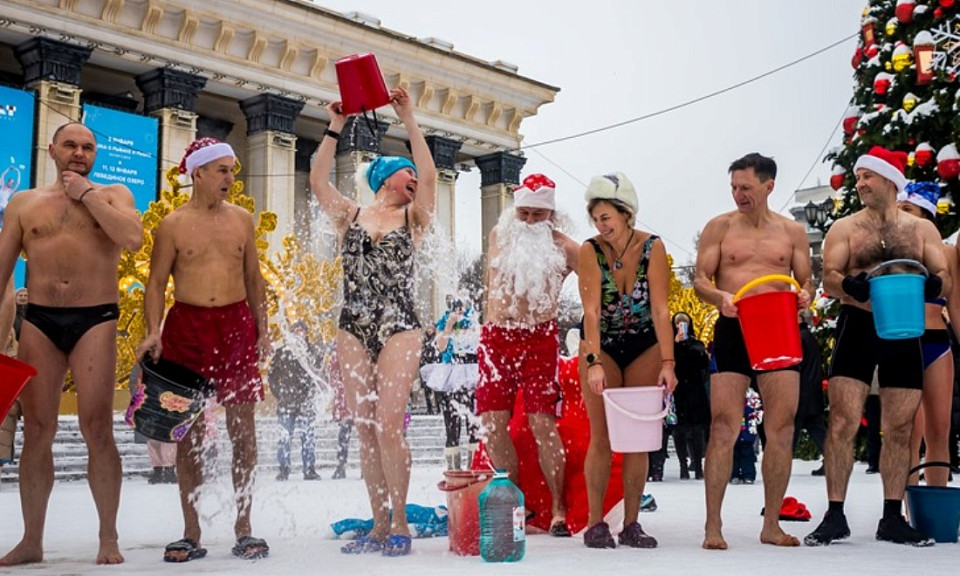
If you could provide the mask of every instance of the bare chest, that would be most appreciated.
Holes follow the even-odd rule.
[[[182,264],[195,263],[203,264],[217,262],[242,261],[245,251],[245,235],[241,229],[230,222],[223,222],[215,220],[210,222],[200,221],[184,222],[177,234],[176,246],[177,250],[177,258]]]
[[[740,265],[754,262],[778,267],[787,266],[791,261],[793,250],[793,246],[786,236],[769,233],[761,233],[754,231],[748,234],[731,231],[724,239],[721,245],[721,260],[728,265]]]
[[[34,205],[21,216],[24,245],[28,249],[33,245],[43,244],[60,240],[67,241],[81,241],[88,243],[93,240],[106,240],[107,238],[101,227],[85,209],[70,202],[53,201]]]

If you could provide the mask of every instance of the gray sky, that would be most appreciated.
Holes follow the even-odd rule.
[[[736,2],[640,0],[488,0],[470,3],[435,0],[402,2],[379,0],[320,0],[315,3],[340,12],[359,11],[381,18],[383,27],[416,37],[436,37],[452,42],[456,51],[490,61],[500,59],[519,65],[519,74],[562,88],[554,103],[544,106],[521,126],[525,144],[534,144],[642,116],[729,87],[808,55],[857,32],[865,0],[740,0]],[[850,63],[857,41],[852,38],[840,46],[746,86],[666,114],[593,135],[525,151],[528,161],[522,175],[542,171],[557,182],[558,205],[580,226],[574,237],[579,241],[594,233],[584,212],[583,191],[592,176],[613,171],[624,171],[637,187],[640,205],[638,227],[660,233],[678,265],[693,261],[693,237],[713,215],[733,209],[726,169],[731,161],[754,150],[775,157],[780,170],[770,204],[775,211],[785,207],[796,189],[829,182],[830,166],[821,162],[821,151],[844,112],[853,92],[853,70]],[[480,253],[479,222],[471,222],[479,212],[479,173],[461,174],[458,184],[457,246],[464,252]],[[841,133],[838,128],[828,146],[840,144]]]

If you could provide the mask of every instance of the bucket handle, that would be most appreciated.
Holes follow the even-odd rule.
[[[798,292],[802,289],[798,282],[791,276],[780,274],[773,274],[759,277],[746,283],[746,284],[737,291],[733,298],[734,303],[741,299],[746,292],[761,284],[769,282],[785,282],[791,284]]]
[[[658,413],[651,415],[642,415],[636,414],[628,410],[617,404],[615,400],[608,394],[604,394],[606,401],[614,408],[623,415],[636,421],[645,422],[651,422],[663,419],[669,412],[670,407],[669,403]]]
[[[918,472],[923,469],[930,467],[943,467],[950,468],[951,466],[948,462],[936,461],[931,462],[925,462],[913,467],[909,470],[908,475],[912,475]]]
[[[869,277],[873,277],[875,273],[884,268],[894,265],[908,265],[916,268],[921,271],[923,276],[929,276],[929,272],[925,266],[916,260],[908,259],[893,259],[881,263],[872,269],[868,274]]]

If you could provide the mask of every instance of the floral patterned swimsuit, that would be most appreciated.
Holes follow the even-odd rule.
[[[388,339],[396,333],[421,328],[416,314],[414,298],[415,284],[414,246],[406,209],[404,226],[393,230],[383,236],[376,244],[366,230],[356,221],[360,211],[359,207],[344,236],[342,250],[342,261],[344,272],[344,301],[339,321],[339,328],[357,337],[375,361]]]
[[[643,245],[635,279],[631,292],[627,294],[620,293],[605,255],[596,240],[588,239],[594,248],[601,273],[600,341],[601,347],[616,363],[623,370],[645,351],[657,343],[651,312],[649,282],[647,273],[653,244],[659,237],[652,234]]]

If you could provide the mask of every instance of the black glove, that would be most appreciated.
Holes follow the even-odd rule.
[[[870,286],[867,278],[868,274],[864,271],[855,276],[847,275],[842,282],[842,288],[845,293],[857,301],[863,303],[868,301],[870,297]]]
[[[938,275],[931,275],[926,278],[924,289],[924,296],[926,300],[932,300],[938,298],[942,289],[943,281]]]

